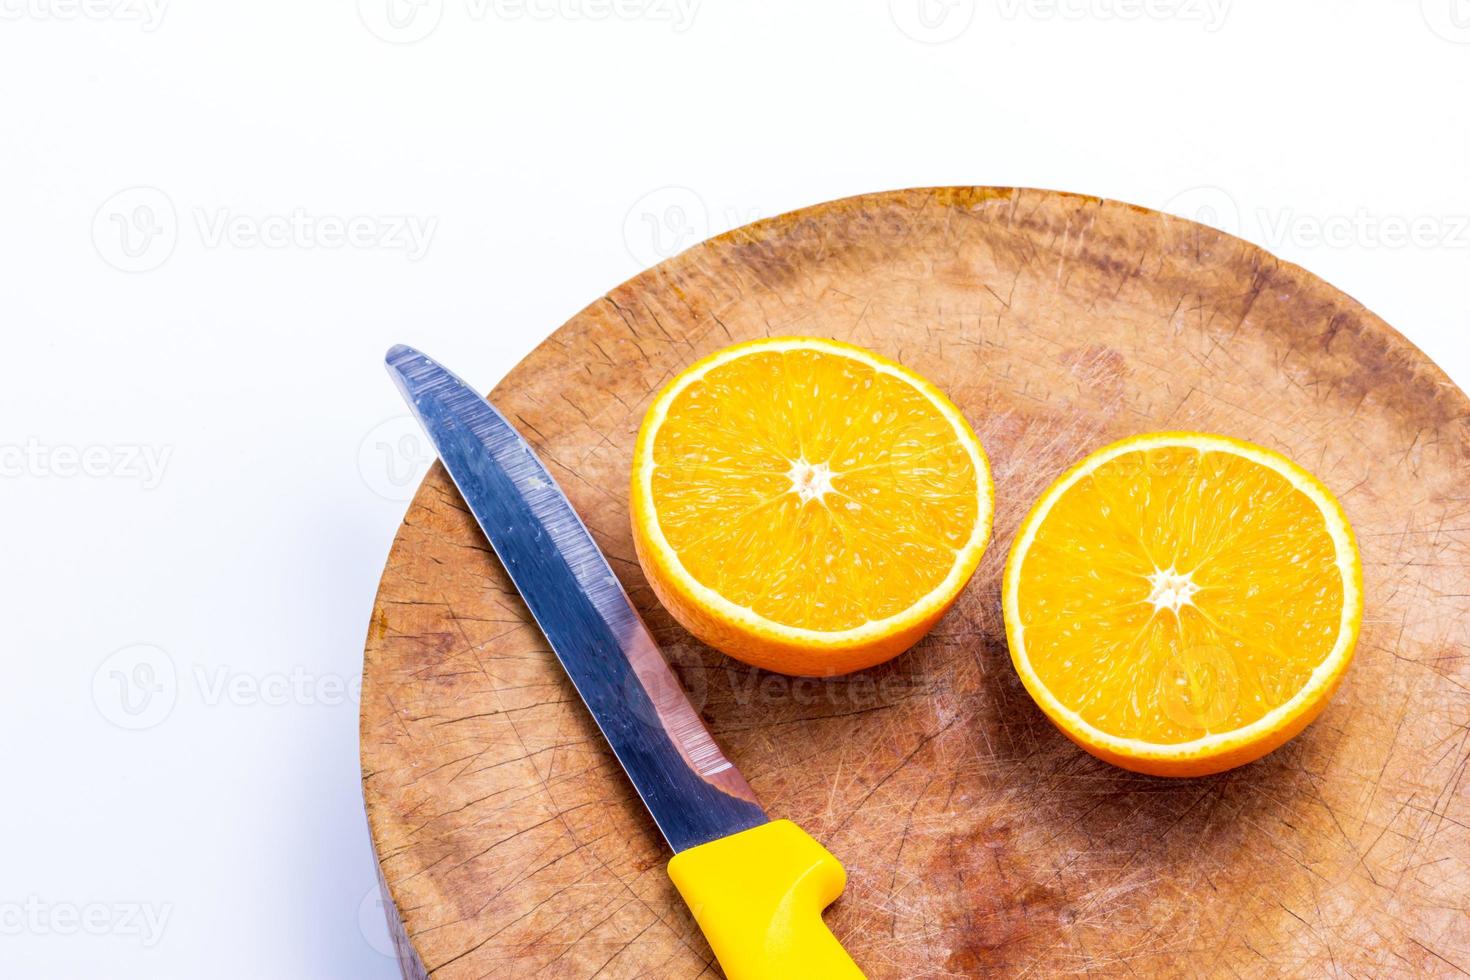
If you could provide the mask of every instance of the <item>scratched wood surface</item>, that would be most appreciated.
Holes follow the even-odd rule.
[[[1374,315],[1323,281],[1244,242],[1190,222],[1118,203],[1046,191],[959,188],[893,192],[819,205],[715,238],[635,278],[583,310],[507,376],[493,396],[540,452],[599,541],[711,727],[772,813],[796,819],[844,861],[851,879],[827,919],[871,977],[1076,974],[1369,976],[1470,974],[1470,628],[1470,402],[1432,362]],[[364,793],[382,876],[401,915],[405,971],[443,978],[716,976],[708,949],[665,877],[666,849],[441,469],[434,467],[411,504],[386,566],[367,638],[361,733]],[[1071,746],[1033,706],[1008,663],[997,585],[1014,528],[1038,493],[1071,462],[1110,439],[1163,428],[1219,431],[1278,448],[1311,468],[1340,496],[1361,540],[1368,602],[1356,659],[1336,700],[1301,737],[1262,761],[1219,777],[1171,782],[1116,770]],[[952,395],[985,443],[995,468],[998,510],[993,544],[958,604],[922,644],[888,665],[846,679],[797,681],[749,669],[695,642],[657,605],[635,561],[625,501],[634,433],[655,389],[690,362],[722,345],[766,334],[818,334],[864,345],[916,368]]]

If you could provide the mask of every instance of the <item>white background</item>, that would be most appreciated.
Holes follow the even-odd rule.
[[[0,720],[8,776],[0,814],[0,975],[391,978],[359,790],[355,684],[370,604],[387,548],[427,456],[379,363],[393,341],[421,345],[485,388],[573,312],[643,267],[712,232],[825,199],[902,186],[969,183],[1063,188],[1163,208],[1225,226],[1320,274],[1392,322],[1461,381],[1470,381],[1466,288],[1470,239],[1470,3],[1465,0],[860,0],[319,0],[0,0],[0,607],[5,614]]]

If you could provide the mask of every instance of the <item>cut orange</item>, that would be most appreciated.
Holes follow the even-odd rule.
[[[984,449],[957,408],[933,385],[901,365],[863,349],[831,340],[797,337],[754,341],[726,348],[696,363],[662,389],[646,415],[636,443],[632,481],[632,522],[638,558],[659,599],[695,636],[746,663],[792,675],[825,676],[849,672],[889,659],[918,641],[950,606],[977,567],[992,525],[993,489]]]
[[[1235,439],[1195,433],[1162,433],[1128,438],[1088,456],[1047,489],[1018,530],[1004,574],[1003,605],[1011,656],[1025,687],[1052,721],[1083,749],[1129,770],[1184,777],[1222,771],[1263,756],[1300,732],[1324,707],[1350,662],[1362,615],[1361,564],[1352,531],[1338,502],[1316,478],[1280,454]]]

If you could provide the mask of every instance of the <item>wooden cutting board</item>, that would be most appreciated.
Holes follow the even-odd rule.
[[[1238,239],[1185,220],[1110,201],[1027,189],[947,188],[886,193],[823,204],[724,234],[638,276],[580,312],[507,376],[492,397],[540,453],[594,533],[712,729],[773,814],[795,819],[845,862],[851,880],[827,920],[873,978],[1100,972],[1159,975],[1470,975],[1470,626],[1470,402],[1431,361],[1372,313],[1321,280]],[[443,978],[717,976],[709,950],[666,878],[664,845],[442,470],[436,464],[411,504],[386,566],[367,639],[361,726],[363,787],[382,878],[396,906],[404,971]],[[1027,696],[1007,659],[997,581],[1015,526],[1043,487],[1092,448],[1130,434],[1162,429],[1215,430],[1277,448],[1314,470],[1341,498],[1362,543],[1368,603],[1356,660],[1334,702],[1302,736],[1262,761],[1217,777],[1174,782],[1131,774],[1088,757],[1055,731]],[[892,663],[847,679],[798,681],[749,669],[692,640],[656,603],[633,555],[626,501],[634,433],[655,389],[695,359],[729,343],[769,334],[817,334],[864,345],[923,372],[954,398],[984,442],[996,470],[996,535],[980,569],[952,611],[923,643]]]

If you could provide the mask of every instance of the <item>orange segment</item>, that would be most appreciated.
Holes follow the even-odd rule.
[[[1095,754],[1137,771],[1184,775],[1223,770],[1261,756],[1297,733],[1321,710],[1349,662],[1361,617],[1361,567],[1350,528],[1336,500],[1313,476],[1278,454],[1235,440],[1193,433],[1165,433],[1126,440],[1098,451],[1068,472],[1043,495],[1019,530],[1005,571],[1005,616],[1013,660],[1028,690],[1064,733]]]
[[[813,338],[782,338],[735,345],[700,361],[665,387],[648,412],[636,446],[632,488],[634,537],[641,563],[661,601],[697,636],[743,661],[787,673],[828,675],[858,669],[896,655],[924,634],[953,601],[977,565],[989,532],[994,495],[984,451],[960,413],[933,385],[896,363],[851,345]]]

